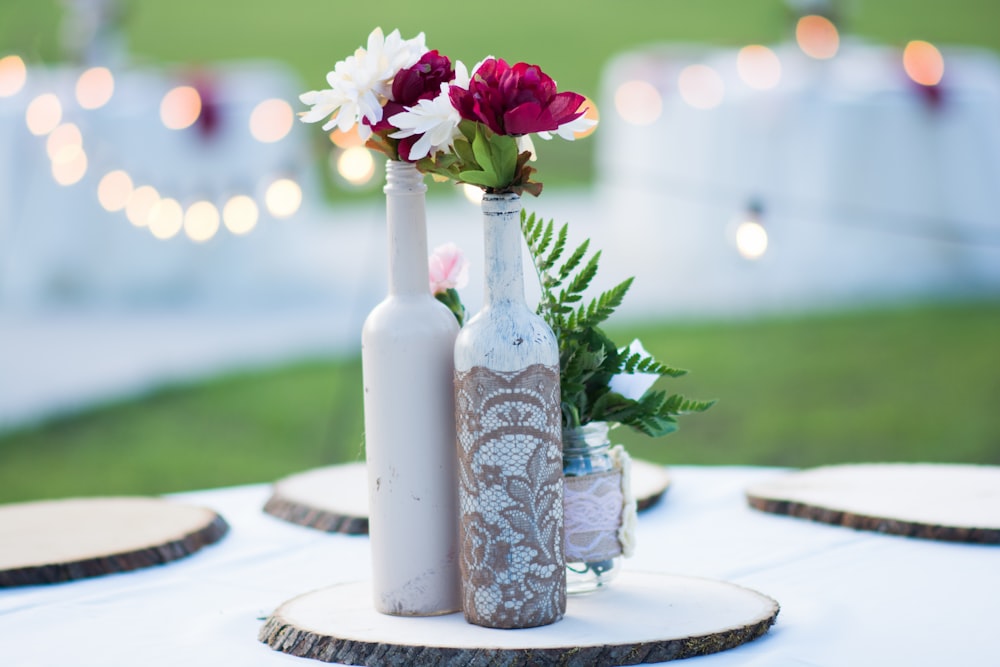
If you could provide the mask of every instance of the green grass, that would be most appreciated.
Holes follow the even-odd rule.
[[[623,430],[614,432],[615,440],[625,443],[634,456],[669,464],[750,464],[804,466],[853,461],[925,461],[1000,464],[1000,302],[729,323],[643,326],[616,333],[620,340],[637,334],[651,352],[668,362],[693,371],[685,378],[662,381],[664,387],[695,397],[720,399],[708,413],[683,418],[679,433],[653,441]],[[170,388],[150,396],[0,437],[0,501],[101,493],[155,493],[269,481],[293,472],[364,457],[360,362],[356,359],[317,362],[219,379],[196,386]]]

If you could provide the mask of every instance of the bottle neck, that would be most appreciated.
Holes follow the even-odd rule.
[[[522,262],[522,234],[520,226],[521,201],[517,194],[505,194],[499,195],[485,194],[482,203],[484,231],[485,290],[484,301],[487,306],[502,303],[525,302]]]
[[[386,197],[386,214],[389,256],[388,290],[390,295],[412,295],[429,294],[428,248],[426,229],[426,214],[425,195],[427,188],[422,175],[412,163],[391,160],[386,163],[386,184],[383,189]]]

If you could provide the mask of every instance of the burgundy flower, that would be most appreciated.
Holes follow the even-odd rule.
[[[399,71],[393,79],[391,98],[383,107],[382,119],[372,127],[373,131],[396,130],[388,121],[393,115],[404,112],[406,107],[416,105],[419,100],[434,98],[440,93],[440,87],[442,83],[450,82],[454,77],[455,73],[450,61],[446,56],[440,55],[437,49],[426,53],[411,67]],[[415,138],[410,144],[415,143]]]
[[[520,63],[511,66],[501,59],[488,59],[475,71],[467,91],[453,85],[449,92],[452,103],[464,119],[483,123],[497,134],[517,136],[532,133],[556,130],[560,126],[581,116],[583,112],[580,107],[584,100],[583,96],[570,92],[557,93],[555,82],[535,65]]]

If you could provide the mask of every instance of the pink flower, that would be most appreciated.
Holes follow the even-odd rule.
[[[431,293],[435,295],[447,292],[450,289],[459,289],[465,287],[468,283],[469,265],[460,248],[455,243],[448,243],[437,247],[429,258],[429,279]]]
[[[537,66],[521,62],[511,66],[500,58],[491,58],[484,61],[473,74],[467,90],[453,85],[449,93],[453,104],[463,118],[484,124],[497,134],[515,136],[539,132],[552,132],[582,115],[581,105],[584,101],[583,96],[570,92],[557,93],[555,82]]]

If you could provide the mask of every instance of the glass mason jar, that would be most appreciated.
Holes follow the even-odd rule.
[[[577,428],[563,430],[563,470],[565,479],[564,504],[564,522],[566,534],[567,593],[585,593],[599,590],[609,584],[621,570],[622,548],[619,538],[625,500],[622,491],[622,470],[612,454],[608,433],[609,427],[606,422],[592,422]]]

